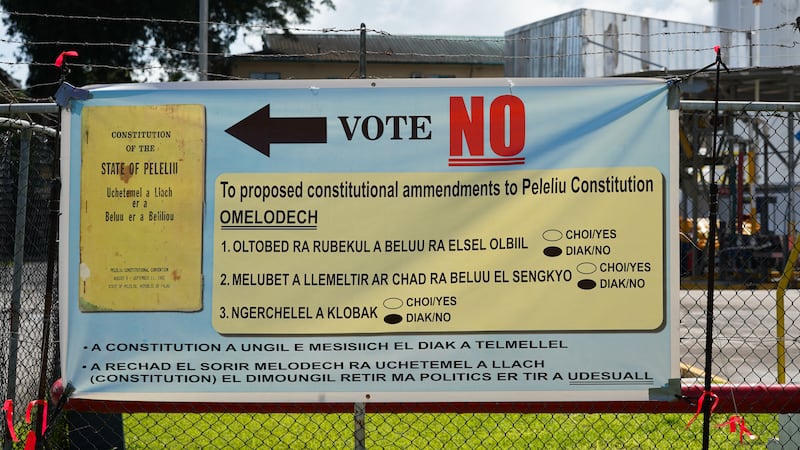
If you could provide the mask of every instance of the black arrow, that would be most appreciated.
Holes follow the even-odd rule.
[[[270,106],[269,104],[225,130],[229,134],[268,157],[270,156],[270,144],[298,143],[327,143],[327,122],[326,117],[302,117],[276,118],[270,117]]]

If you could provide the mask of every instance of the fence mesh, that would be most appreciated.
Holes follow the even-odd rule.
[[[686,428],[697,407],[697,386],[702,383],[705,354],[707,251],[710,152],[714,118],[711,112],[684,106],[680,118],[680,218],[681,224],[680,359],[684,392],[695,392],[666,406],[653,402],[576,404],[572,403],[361,405],[324,404],[308,405],[230,405],[216,409],[195,404],[121,408],[113,403],[90,403],[90,408],[69,409],[48,422],[47,447],[91,449],[216,448],[654,448],[701,448],[702,430],[698,422]],[[756,448],[797,448],[800,432],[791,413],[798,407],[796,384],[800,377],[797,280],[800,275],[792,250],[796,244],[800,201],[797,194],[796,113],[783,110],[752,111],[732,108],[721,114],[717,170],[720,189],[718,251],[712,376],[719,389],[728,392],[728,405],[713,415],[710,439],[712,448],[736,448],[743,441]],[[41,358],[47,361],[46,385],[58,378],[57,314],[53,314],[49,349],[40,352],[47,269],[50,191],[58,143],[56,138],[15,128],[0,129],[0,300],[4,325],[0,333],[0,363],[10,370],[0,371],[0,389],[15,402],[15,426],[22,439],[30,426],[23,421],[26,403],[38,397]],[[27,169],[27,195],[20,195],[21,171]],[[30,145],[30,164],[23,163],[26,138]],[[22,448],[22,442],[12,445],[6,437],[6,448]],[[755,385],[763,390],[742,390],[742,386]],[[24,238],[23,255],[15,254]]]
[[[45,134],[33,134],[30,129],[8,128],[0,130],[0,302],[4,327],[0,333],[3,344],[0,355],[4,367],[9,368],[0,375],[0,386],[5,397],[14,400],[14,418],[25,418],[27,401],[38,398],[42,360],[48,363],[44,381],[49,385],[57,376],[58,357],[57,314],[44,318],[47,277],[47,256],[51,246],[48,239],[50,228],[50,193],[54,176],[53,171],[58,141]],[[42,352],[43,322],[49,320],[49,346]],[[20,423],[20,433],[24,433],[28,427],[26,423]],[[52,301],[57,302],[57,292],[52,291]]]

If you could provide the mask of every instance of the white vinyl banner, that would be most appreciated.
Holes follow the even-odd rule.
[[[451,79],[447,80],[382,80],[222,82],[111,85],[91,88],[88,100],[73,100],[64,111],[60,288],[64,375],[79,398],[149,401],[341,402],[648,400],[668,397],[672,379],[677,378],[677,111],[667,108],[668,86],[660,79]]]

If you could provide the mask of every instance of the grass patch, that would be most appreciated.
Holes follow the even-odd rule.
[[[702,422],[696,422],[686,431],[685,426],[692,415],[686,414],[438,414],[429,413],[372,414],[366,414],[366,449],[373,449],[627,449],[702,449]],[[291,449],[345,449],[354,447],[352,414],[288,414],[129,414],[124,416],[125,442],[128,450],[167,448],[202,449],[252,448]],[[745,416],[748,428],[760,437],[756,440],[746,440],[749,448],[764,449],[769,438],[778,435],[777,415],[771,414],[750,414]],[[711,447],[717,449],[741,448],[738,433],[730,433],[727,427],[717,428],[716,424],[727,421],[727,417],[716,413],[712,419]]]

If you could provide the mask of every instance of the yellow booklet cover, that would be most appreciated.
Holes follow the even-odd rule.
[[[205,110],[203,105],[154,105],[150,106],[87,106],[82,111],[80,242],[79,301],[80,311],[196,311],[202,309],[202,232],[204,193],[205,138]]]

